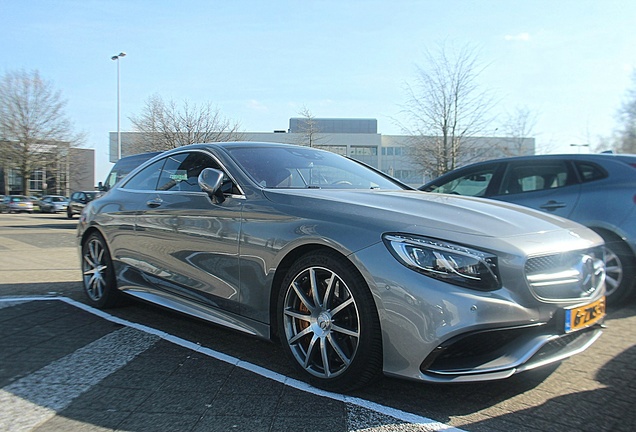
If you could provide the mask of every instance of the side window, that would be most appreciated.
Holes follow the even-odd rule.
[[[607,177],[607,172],[599,166],[595,164],[587,162],[576,162],[577,169],[581,178],[582,182],[588,182],[602,179]]]
[[[427,191],[437,193],[454,194],[479,197],[484,196],[496,170],[496,165],[476,170],[456,178],[446,183],[428,189]]]
[[[204,154],[199,152],[193,152],[174,155],[167,158],[157,186],[157,190],[168,191],[196,191],[200,193],[201,189],[198,183],[198,177],[202,170],[206,168],[214,168],[219,169],[219,165],[211,158]]]
[[[528,161],[523,163],[509,165],[501,185],[500,194],[512,194],[563,187],[571,183],[567,165],[564,161],[546,161],[530,162]]]
[[[155,190],[165,159],[161,159],[148,166],[131,178],[123,185],[123,189],[130,190]]]

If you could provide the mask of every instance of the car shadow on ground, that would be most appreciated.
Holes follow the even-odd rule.
[[[45,229],[68,230],[77,230],[77,221],[70,220],[66,223],[45,224],[31,225],[24,224],[6,225],[5,227],[9,228],[20,229]],[[65,217],[64,218],[60,218],[60,220],[67,220]]]
[[[53,298],[58,297],[67,297],[79,301],[84,301],[85,295],[83,292],[82,284],[79,280],[79,273],[78,276],[78,281],[70,282],[71,281],[61,282],[15,283],[0,283],[0,296],[5,297],[14,297],[18,298],[25,297],[49,297]]]
[[[448,422],[452,417],[470,415],[519,395],[533,390],[542,383],[557,370],[558,364],[511,376],[510,378],[498,381],[449,384],[435,384],[416,382],[410,382],[398,379],[386,378],[372,385],[355,392],[354,396],[374,401],[398,409],[431,418],[441,422]]]
[[[627,349],[607,363],[596,373],[596,380],[606,386],[603,388],[563,395],[551,399],[538,406],[473,423],[462,427],[471,431],[501,430],[509,425],[509,430],[520,430],[521,425],[533,426],[533,430],[570,430],[630,432],[636,430],[636,412],[633,405],[633,396],[636,391],[636,344]]]

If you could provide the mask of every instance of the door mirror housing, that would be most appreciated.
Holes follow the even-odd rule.
[[[222,203],[225,199],[221,187],[223,183],[224,173],[219,170],[211,168],[206,168],[199,173],[198,182],[202,190],[208,194],[214,203]]]

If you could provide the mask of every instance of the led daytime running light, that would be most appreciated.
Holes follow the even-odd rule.
[[[497,259],[494,255],[466,247],[433,239],[417,237],[408,237],[400,235],[385,235],[384,239],[389,249],[398,260],[407,267],[431,277],[457,285],[482,290],[491,290],[499,288],[500,284],[497,269]]]

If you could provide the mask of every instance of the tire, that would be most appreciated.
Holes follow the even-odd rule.
[[[67,218],[69,219],[73,219],[73,213],[71,209],[67,209]]]
[[[603,261],[605,262],[606,272],[606,288],[607,304],[611,306],[620,306],[633,297],[636,282],[635,259],[627,246],[622,241],[613,239],[607,235],[601,234],[605,241]]]
[[[82,246],[82,254],[81,263],[83,288],[88,298],[89,304],[97,308],[108,308],[116,306],[120,301],[122,295],[117,288],[115,275],[112,260],[107,246],[102,236],[97,233],[91,233]]]
[[[343,391],[361,387],[380,375],[382,366],[382,349],[380,324],[375,304],[366,282],[351,263],[337,253],[328,251],[319,251],[306,254],[296,261],[285,276],[279,293],[277,309],[279,337],[284,348],[294,364],[314,386],[333,391]]]

